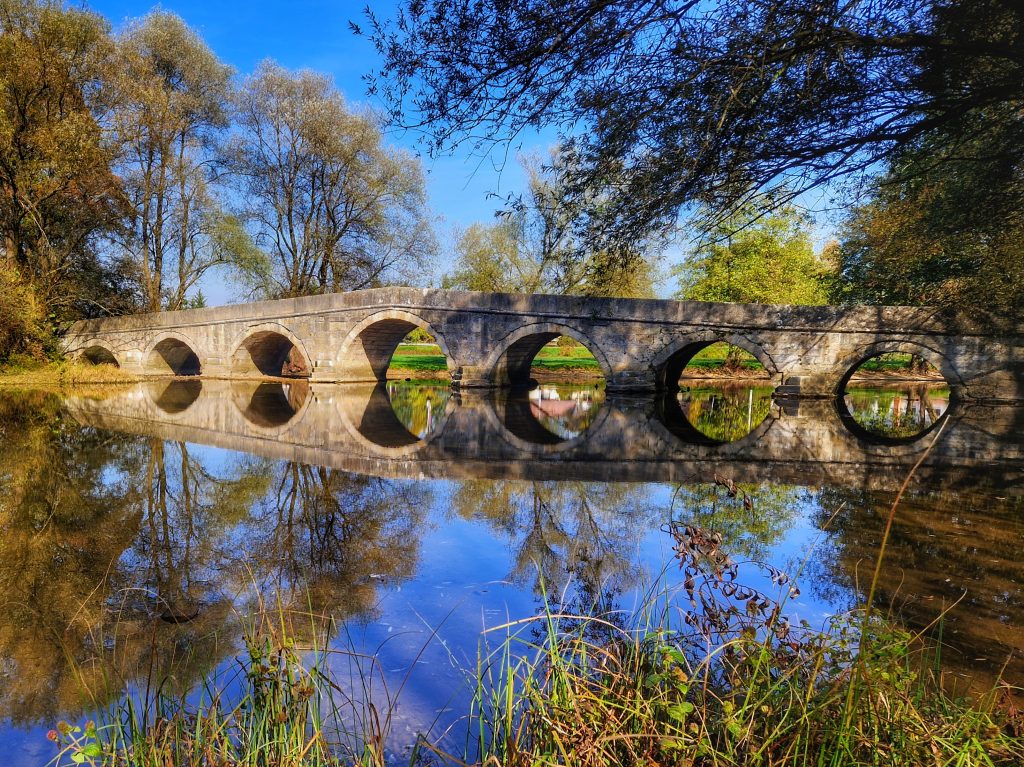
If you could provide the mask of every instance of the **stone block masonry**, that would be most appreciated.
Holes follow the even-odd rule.
[[[838,395],[860,362],[885,352],[914,352],[939,369],[957,396],[966,400],[1024,402],[1024,327],[1005,323],[994,325],[973,317],[945,315],[931,308],[758,305],[465,292],[434,289],[383,288],[370,290],[184,311],[81,321],[73,326],[63,340],[66,354],[98,362],[115,362],[127,371],[148,376],[202,376],[216,378],[306,377],[315,382],[371,382],[384,380],[393,353],[409,331],[419,326],[434,336],[445,355],[454,386],[462,389],[507,387],[527,384],[534,355],[548,342],[564,334],[586,345],[598,360],[610,392],[650,392],[673,388],[687,362],[701,349],[720,340],[745,348],[761,362],[781,395],[824,398]]]

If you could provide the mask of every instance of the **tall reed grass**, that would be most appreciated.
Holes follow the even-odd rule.
[[[798,767],[1024,765],[1023,721],[1013,713],[999,688],[971,701],[948,695],[928,643],[863,610],[836,617],[824,628],[789,624],[782,609],[797,587],[783,572],[761,565],[780,593],[770,596],[739,583],[739,569],[720,548],[720,538],[696,527],[672,526],[682,577],[679,586],[656,591],[626,624],[607,616],[563,615],[549,610],[538,618],[498,627],[506,635],[496,648],[481,655],[472,720],[474,739],[457,761],[507,766],[577,765],[581,767],[675,765]]]
[[[52,765],[103,765],[107,767],[338,767],[351,765],[382,767],[394,761],[384,751],[396,699],[374,657],[328,648],[338,628],[328,617],[279,609],[261,612],[245,632],[244,647],[232,666],[208,676],[196,690],[186,696],[166,694],[158,679],[153,692],[132,693],[80,728],[63,722],[48,734],[60,750]]]

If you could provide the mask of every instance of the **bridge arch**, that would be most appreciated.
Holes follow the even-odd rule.
[[[197,344],[189,337],[178,332],[166,332],[158,335],[148,347],[143,356],[143,371],[149,375],[178,376],[197,376],[201,374],[203,365],[197,352]]]
[[[301,340],[284,325],[273,321],[248,327],[235,342],[230,362],[231,374],[238,376],[250,377],[299,378],[309,378],[312,372],[311,358]]]
[[[917,341],[911,341],[904,339],[895,338],[886,340],[881,340],[859,347],[843,356],[833,367],[831,377],[836,381],[834,392],[837,397],[842,397],[847,385],[861,364],[874,357],[889,353],[901,353],[917,355],[937,369],[955,394],[960,395],[966,384],[959,372],[948,357],[941,352]]]
[[[491,383],[500,386],[523,386],[529,383],[532,362],[543,347],[560,336],[568,336],[586,347],[596,358],[606,381],[612,380],[612,367],[603,349],[583,331],[566,324],[554,322],[538,322],[523,326],[506,335],[496,346],[484,366],[490,373]]]
[[[339,380],[351,382],[384,382],[387,377],[387,371],[395,352],[402,341],[413,329],[420,328],[432,335],[445,357],[449,373],[453,372],[454,365],[449,348],[443,336],[423,318],[408,311],[394,309],[374,313],[357,324],[348,334],[343,342],[337,359],[336,368]]]
[[[716,343],[726,343],[744,350],[753,355],[764,368],[773,384],[778,385],[781,381],[781,375],[773,359],[760,344],[742,335],[706,331],[698,333],[692,333],[666,344],[653,358],[651,365],[654,372],[657,390],[678,390],[678,382],[684,370],[697,353]]]
[[[81,360],[93,365],[108,364],[121,367],[120,361],[108,343],[104,341],[93,339],[82,345],[81,349],[76,356]]]

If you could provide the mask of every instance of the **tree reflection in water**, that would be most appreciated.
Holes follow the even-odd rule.
[[[721,483],[688,483],[675,486],[672,500],[671,515],[673,519],[718,533],[722,536],[722,548],[734,555],[749,560],[766,561],[772,547],[780,542],[790,530],[813,497],[811,492],[805,488],[795,486],[734,482],[731,477],[723,477]]]
[[[910,385],[888,385],[884,387],[857,385],[849,385],[844,392],[844,404],[848,412],[858,424],[871,433],[879,436],[898,439],[917,436],[934,426],[950,405],[950,391],[948,386],[922,383]]]
[[[445,481],[387,480],[294,462],[246,457],[192,444],[103,432],[63,419],[57,397],[5,394],[0,400],[0,588],[3,594],[0,612],[0,715],[18,724],[86,717],[89,707],[108,702],[149,677],[181,691],[236,652],[240,623],[260,601],[326,617],[315,629],[355,616],[397,625],[395,613],[414,599],[436,599],[433,581],[450,566],[448,545],[460,554],[467,544],[439,520],[449,512],[486,525],[487,557],[466,550],[469,579],[511,577],[516,584],[478,599],[481,607],[529,606],[542,592],[568,609],[608,614],[665,564],[659,529],[670,517],[718,532],[735,558],[770,559],[800,535],[808,516],[821,525],[840,507],[806,582],[820,595],[815,610],[847,606],[874,555],[892,494],[745,483],[742,476],[713,478],[723,465],[712,460],[707,475],[676,485],[572,481],[490,480]],[[911,492],[900,507],[878,605],[896,604],[911,627],[925,627],[966,590],[965,602],[946,618],[943,640],[963,659],[964,670],[979,656],[999,664],[1014,646],[1024,645],[1019,549],[1024,545],[1024,501],[996,499],[973,490],[962,494]],[[705,395],[686,395],[686,414],[724,441],[768,411],[759,389],[705,387]],[[448,410],[445,387],[397,386],[382,411],[416,434],[438,427]],[[443,650],[474,651],[478,637],[474,615]],[[239,404],[266,416],[264,403],[283,401],[293,413],[302,402],[250,393]],[[434,680],[447,696],[454,679],[438,671]],[[1010,667],[1016,680],[1024,677],[1024,662],[1015,655]],[[384,589],[402,585],[401,599],[383,599]],[[433,716],[435,698],[424,694]],[[396,659],[400,642],[388,642]]]
[[[749,434],[767,418],[771,409],[773,388],[769,386],[751,386],[740,384],[702,383],[698,386],[689,387],[680,391],[677,396],[683,416],[693,428],[711,440],[722,443],[735,441]]]
[[[430,504],[429,487],[417,483],[391,481],[292,462],[270,464],[260,461],[250,467],[272,477],[272,490],[255,505],[251,519],[245,525],[237,549],[242,558],[234,562],[237,576],[251,578],[264,596],[280,599],[283,604],[340,618],[369,614],[375,604],[378,585],[411,577],[419,560],[419,530]]]
[[[532,582],[536,590],[543,586],[550,594],[560,593],[571,578],[588,585],[595,593],[603,588],[626,588],[637,584],[642,574],[635,565],[638,542],[651,525],[657,525],[657,512],[647,504],[649,488],[643,485],[599,483],[468,480],[459,483],[453,497],[453,509],[464,519],[482,519],[510,546],[513,563],[510,578],[520,584]]]
[[[136,492],[127,480],[134,437],[104,434],[91,429],[65,428],[59,417],[59,399],[42,394],[21,395],[6,391],[0,401],[3,447],[0,451],[0,580],[0,665],[5,671],[0,691],[0,715],[22,724],[84,706],[91,694],[106,701],[120,693],[121,681],[104,669],[112,654],[91,640],[109,620],[109,599],[120,557],[129,548],[141,522]]]
[[[125,606],[135,604],[138,615],[158,615],[165,622],[184,623],[194,620],[205,610],[224,611],[226,599],[218,581],[222,552],[219,548],[234,526],[246,518],[250,508],[268,489],[267,477],[259,472],[231,469],[231,476],[218,476],[204,466],[185,443],[169,443],[151,438],[143,441],[133,483],[142,493],[142,519],[133,549],[136,556],[131,563],[136,569],[136,584],[144,590],[129,592]]]
[[[387,383],[387,393],[396,416],[410,433],[420,439],[425,438],[442,427],[447,414],[448,403],[451,397],[451,387],[447,384],[430,384],[422,382],[402,382],[392,381]]]
[[[948,681],[970,678],[989,688],[998,673],[1017,684],[1024,678],[1024,582],[1020,554],[1024,541],[1024,498],[1000,498],[978,492],[946,493],[912,489],[903,496],[896,513],[874,606],[886,615],[891,613],[911,630],[928,632],[943,643],[942,658]],[[842,609],[865,597],[894,493],[828,487],[819,492],[819,525],[827,524],[828,537],[817,549],[807,581],[821,598]]]
[[[272,605],[278,596],[308,612],[312,608],[342,619],[372,609],[378,584],[410,576],[417,566],[419,538],[416,532],[429,505],[427,488],[298,464],[217,456],[184,443],[102,432],[62,420],[58,397],[5,395],[0,404],[4,449],[0,453],[0,584],[0,667],[7,673],[0,694],[0,716],[25,724],[72,715],[109,703],[135,682],[158,680],[166,692],[182,692],[235,651],[242,623],[256,593]]]

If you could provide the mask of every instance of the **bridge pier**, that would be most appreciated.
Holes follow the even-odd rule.
[[[655,371],[649,367],[638,369],[616,370],[610,378],[606,379],[606,389],[609,393],[626,394],[638,394],[655,393],[666,389],[664,382],[658,382]]]
[[[477,390],[501,388],[502,385],[494,381],[489,371],[483,365],[464,365],[456,368],[456,372],[452,374],[452,386],[456,389]]]

